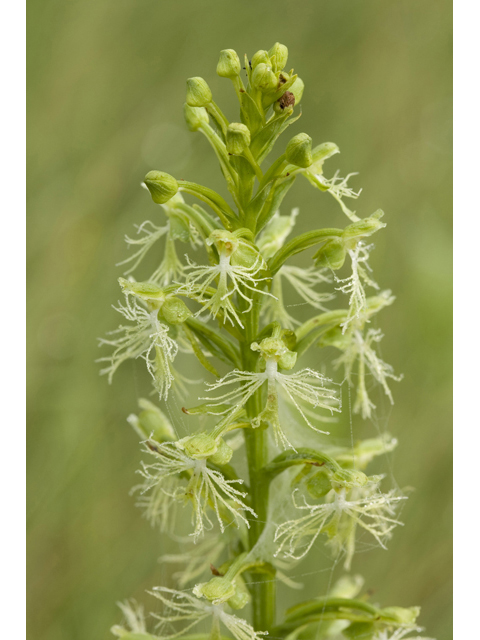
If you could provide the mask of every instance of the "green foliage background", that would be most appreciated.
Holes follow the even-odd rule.
[[[28,18],[29,220],[28,257],[29,350],[28,361],[29,405],[29,637],[44,640],[109,638],[108,627],[119,618],[115,602],[163,581],[172,584],[171,575],[156,562],[169,546],[143,521],[128,494],[139,459],[137,441],[124,420],[148,386],[140,363],[125,367],[111,388],[98,374],[96,337],[115,327],[118,319],[110,306],[118,298],[116,263],[126,255],[122,235],[159,212],[139,184],[147,170],[154,168],[223,190],[217,165],[202,136],[188,133],[182,115],[186,77],[203,75],[231,118],[236,119],[232,86],[214,75],[219,50],[234,47],[240,54],[270,47],[277,39],[290,48],[290,63],[306,82],[302,117],[290,135],[307,130],[316,144],[330,139],[338,144],[343,154],[330,161],[326,173],[360,171],[351,184],[365,188],[355,208],[361,217],[383,207],[388,227],[376,237],[372,263],[378,282],[396,293],[397,303],[380,314],[380,325],[384,330],[383,355],[406,379],[394,385],[395,407],[380,403],[378,425],[399,437],[400,445],[392,460],[393,474],[401,487],[415,487],[401,516],[407,526],[396,531],[387,553],[378,548],[355,557],[353,570],[364,575],[373,597],[384,605],[421,605],[428,635],[443,640],[451,638],[451,347],[451,7],[447,0],[261,0],[185,1],[135,0],[30,0]],[[348,223],[332,200],[299,181],[290,193],[284,207],[300,206],[300,230],[322,226],[344,226]],[[310,597],[326,591],[331,562],[319,552],[296,570]],[[353,436],[373,437],[376,427],[353,418]],[[188,374],[198,378],[203,375],[199,368]]]

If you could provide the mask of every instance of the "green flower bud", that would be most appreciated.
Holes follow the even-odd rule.
[[[158,442],[173,441],[176,439],[175,432],[170,422],[166,416],[158,407],[148,400],[142,398],[139,401],[139,405],[142,410],[139,415],[131,414],[127,419],[128,422],[138,434],[142,440],[151,437]]]
[[[276,90],[278,82],[277,79],[270,66],[261,62],[255,68],[251,76],[251,80],[253,87],[265,93],[271,92]]]
[[[290,140],[286,148],[286,158],[289,163],[302,168],[307,168],[313,163],[312,152],[312,139],[307,133],[300,133]]]
[[[368,482],[368,477],[362,472],[357,470],[351,469],[341,469],[333,474],[332,478],[332,482],[336,483],[344,487],[350,488],[355,487],[361,487],[365,486]]]
[[[200,128],[202,124],[209,124],[209,117],[207,112],[204,107],[193,107],[185,103],[184,106],[184,115],[187,126],[191,132],[195,132]]]
[[[144,181],[149,191],[154,202],[158,204],[163,204],[169,201],[178,191],[178,184],[174,177],[166,173],[154,170],[146,174]]]
[[[392,607],[383,608],[380,612],[382,618],[393,622],[397,624],[406,625],[413,625],[417,618],[420,613],[420,608],[418,607],[403,608],[401,607],[394,606]]]
[[[295,99],[295,104],[299,104],[303,96],[304,88],[304,83],[301,78],[297,77],[293,84],[291,85],[289,90],[293,95]]]
[[[251,138],[249,129],[244,124],[238,123],[232,123],[227,127],[226,140],[226,149],[229,154],[236,155],[240,155],[249,147]]]
[[[139,298],[146,301],[153,301],[164,302],[166,298],[166,295],[162,289],[156,285],[149,282],[132,282],[121,277],[117,279],[124,293],[132,293]]]
[[[196,107],[204,107],[211,103],[213,97],[210,88],[204,79],[200,77],[194,77],[187,80],[187,89],[186,102],[189,106]]]
[[[160,312],[167,323],[174,325],[180,324],[184,322],[192,315],[189,309],[181,299],[175,297],[171,297],[166,300],[162,306]]]
[[[233,78],[239,75],[241,71],[241,65],[240,60],[237,54],[234,50],[231,49],[221,50],[219,60],[216,71],[219,76],[227,78]]]
[[[218,447],[217,450],[213,455],[209,456],[209,460],[216,465],[220,465],[228,464],[232,457],[233,453],[233,449],[222,439],[220,439],[217,444]]]
[[[235,595],[235,586],[231,581],[221,576],[216,576],[206,583],[196,585],[193,592],[197,597],[204,597],[215,604],[219,604],[228,600]]]
[[[309,478],[306,484],[306,488],[310,495],[314,498],[320,498],[325,496],[332,489],[332,485],[331,481],[330,476],[326,470],[322,469]]]
[[[335,238],[326,242],[318,252],[313,257],[317,266],[338,270],[343,266],[347,253],[344,241],[340,238]]]
[[[264,50],[260,50],[256,52],[252,58],[251,63],[251,69],[253,70],[260,64],[264,64],[270,66],[270,58],[268,52]]]
[[[285,68],[288,58],[288,50],[286,46],[281,44],[277,42],[273,46],[268,53],[272,61],[272,65],[277,72],[282,70]]]
[[[192,436],[188,436],[180,440],[176,443],[179,448],[185,451],[188,456],[193,459],[205,459],[216,453],[218,446],[216,440],[210,435],[205,433],[201,433]]]

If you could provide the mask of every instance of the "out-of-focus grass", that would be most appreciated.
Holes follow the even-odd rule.
[[[215,162],[202,138],[186,132],[182,116],[185,78],[202,74],[235,120],[230,84],[214,75],[218,52],[225,47],[251,53],[278,40],[288,45],[292,63],[306,83],[302,117],[294,132],[309,131],[316,143],[333,139],[343,151],[330,167],[362,174],[353,183],[365,188],[356,208],[361,217],[382,206],[389,227],[378,236],[372,261],[379,283],[394,290],[398,301],[379,318],[386,335],[382,353],[406,378],[394,386],[395,406],[380,405],[378,427],[395,433],[401,443],[391,462],[398,485],[416,488],[402,514],[406,527],[396,531],[388,552],[376,549],[355,558],[353,570],[363,574],[379,603],[423,606],[422,623],[437,640],[451,638],[450,539],[451,439],[450,435],[451,163],[451,7],[445,0],[361,0],[249,1],[160,2],[156,0],[30,0],[29,7],[29,290],[29,636],[42,640],[109,638],[108,628],[118,617],[115,602],[170,578],[156,560],[170,545],[149,528],[128,497],[139,457],[135,438],[124,421],[148,386],[141,365],[126,366],[111,388],[98,375],[96,337],[115,326],[117,318],[110,306],[118,297],[116,263],[125,255],[121,237],[136,223],[159,214],[138,184],[147,170],[156,168],[223,190]],[[294,187],[284,207],[301,206],[301,229],[347,222],[329,199],[301,184]],[[315,572],[303,578],[310,596],[325,590],[328,573]],[[372,436],[377,427],[354,418],[354,436]],[[312,573],[313,558],[299,567],[298,573]],[[319,553],[318,568],[328,566]]]

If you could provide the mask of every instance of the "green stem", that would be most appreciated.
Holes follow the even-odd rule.
[[[263,531],[267,520],[269,495],[269,483],[261,482],[263,474],[262,470],[268,461],[268,435],[266,429],[261,427],[254,429],[245,429],[245,436],[250,488],[250,503],[258,517],[250,521],[249,538],[249,544],[250,550],[254,547]],[[254,628],[259,631],[268,631],[275,625],[276,605],[276,584],[274,572],[274,568],[270,566],[268,578],[265,577],[265,567],[253,567],[248,571],[251,578],[249,587],[252,597],[253,620]],[[245,301],[238,295],[239,304],[245,312],[245,339],[240,345],[243,371],[257,371],[258,354],[252,351],[250,346],[258,334],[259,322],[259,305],[254,297],[252,308],[247,311],[248,307]],[[260,388],[248,401],[245,408],[249,419],[257,418],[262,409],[262,391]],[[243,187],[242,182],[239,183],[239,192]]]

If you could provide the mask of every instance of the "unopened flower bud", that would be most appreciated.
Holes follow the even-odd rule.
[[[158,204],[163,204],[169,201],[178,191],[178,184],[174,177],[166,173],[154,170],[146,174],[144,181],[149,191],[154,202]]]
[[[235,586],[231,581],[221,576],[216,576],[206,583],[196,585],[193,592],[197,597],[204,597],[215,604],[219,604],[225,602],[235,595]]]
[[[325,243],[322,247],[313,257],[316,265],[325,268],[329,268],[333,270],[339,270],[344,264],[347,252],[344,241],[340,238],[333,238]]]
[[[259,64],[264,64],[270,66],[270,58],[268,52],[264,50],[260,50],[256,52],[252,58],[251,63],[251,67],[253,71]]]
[[[184,106],[184,115],[187,126],[191,132],[195,132],[200,128],[202,124],[209,124],[209,117],[207,112],[204,107],[193,107],[185,103]]]
[[[237,54],[234,50],[231,49],[221,50],[219,61],[217,65],[217,74],[221,77],[229,78],[233,78],[239,75],[241,70],[241,65],[240,60]]]
[[[151,437],[157,442],[172,441],[176,440],[175,432],[170,422],[164,413],[158,407],[148,400],[142,398],[139,401],[139,405],[142,410],[139,415],[131,414],[127,419],[128,422],[138,434],[142,440]]]
[[[312,139],[307,133],[300,133],[290,140],[286,148],[286,158],[289,163],[302,168],[307,168],[313,163],[312,154]]]
[[[184,322],[192,315],[189,309],[181,299],[175,297],[171,297],[166,300],[162,306],[160,312],[166,322],[173,325],[180,324]]]
[[[216,465],[224,465],[229,463],[233,455],[233,449],[221,438],[217,443],[218,449],[213,455],[209,456],[209,460]]]
[[[260,62],[254,69],[251,79],[253,87],[265,93],[271,92],[276,90],[278,82],[277,78],[269,65]]]
[[[280,71],[284,69],[286,65],[288,58],[288,48],[284,45],[277,42],[273,46],[269,51],[268,54],[272,60],[272,64],[276,71]]]
[[[232,123],[227,127],[226,140],[226,148],[228,153],[234,155],[240,155],[249,147],[251,138],[249,129],[244,124],[238,123]]]
[[[204,107],[212,102],[212,94],[208,85],[204,79],[200,77],[194,77],[187,80],[187,89],[186,102],[189,106],[196,107]]]

